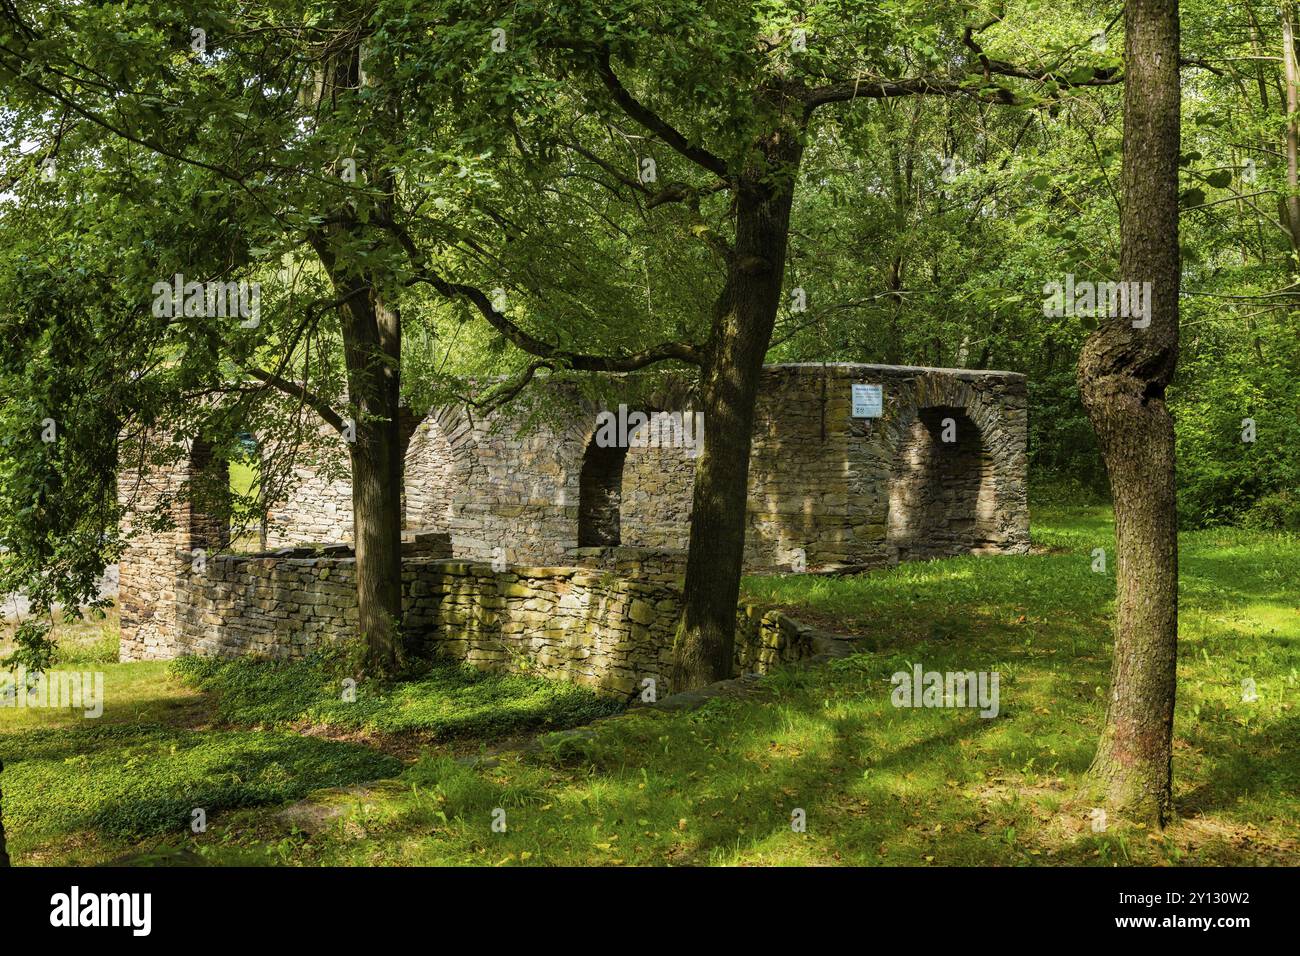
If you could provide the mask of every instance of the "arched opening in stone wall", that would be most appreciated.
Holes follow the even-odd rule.
[[[229,537],[232,550],[239,552],[258,552],[266,549],[266,521],[257,513],[257,502],[260,496],[262,460],[262,451],[256,435],[246,432],[236,436],[235,448],[227,463],[230,504]]]
[[[628,451],[627,447],[602,446],[594,436],[589,443],[581,466],[579,478],[578,547],[601,547],[621,544],[621,509],[623,473]]]
[[[181,537],[180,546],[185,551],[203,550],[208,553],[215,553],[228,547],[231,540],[231,482],[229,461],[216,455],[212,443],[196,438],[190,445],[188,467],[188,491],[182,506],[186,518],[177,529]]]
[[[993,543],[995,515],[993,461],[979,427],[963,409],[951,406],[922,408],[904,432],[897,448],[890,482],[887,542],[900,561],[951,556],[980,551]]]

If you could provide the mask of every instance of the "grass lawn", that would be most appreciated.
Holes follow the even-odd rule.
[[[100,672],[104,679],[103,715],[89,720],[81,710],[0,708],[0,783],[9,850],[18,864],[104,862],[156,847],[165,853],[176,833],[188,833],[195,808],[214,816],[241,807],[284,804],[314,790],[399,775],[414,752],[465,753],[512,733],[578,724],[618,710],[618,706],[574,685],[519,676],[483,674],[468,668],[442,665],[383,694],[362,682],[352,703],[344,702],[329,668],[321,661],[273,664],[248,660],[116,663],[115,619],[59,627],[60,670]]]
[[[1102,508],[1055,508],[1034,514],[1035,553],[1027,557],[964,558],[909,565],[858,578],[748,578],[748,596],[788,606],[795,616],[862,636],[862,652],[821,667],[780,670],[745,697],[717,699],[690,713],[638,709],[601,721],[585,736],[552,735],[539,753],[501,755],[494,765],[466,766],[449,747],[433,745],[363,788],[340,786],[366,778],[366,759],[385,760],[383,734],[425,721],[441,731],[462,712],[452,688],[437,705],[404,688],[339,722],[318,688],[300,696],[264,685],[242,698],[238,689],[261,677],[234,671],[187,675],[201,693],[152,663],[125,665],[100,725],[26,730],[0,709],[6,816],[19,863],[95,861],[120,850],[126,833],[150,853],[179,852],[215,863],[354,864],[831,864],[941,865],[1142,864],[1296,864],[1300,857],[1300,541],[1296,536],[1225,530],[1182,536],[1182,617],[1174,767],[1178,821],[1162,833],[1113,825],[1097,834],[1074,796],[1090,759],[1104,713],[1114,566],[1109,512]],[[974,710],[894,708],[889,676],[916,663],[928,670],[997,671],[1001,677],[999,716],[983,720]],[[279,736],[337,749],[333,787],[286,815],[278,803],[326,777],[324,752],[279,750]],[[206,834],[148,824],[202,798],[212,814]],[[481,741],[506,732],[491,702],[468,722]],[[172,729],[174,752],[131,722],[130,713]],[[1107,548],[1109,574],[1091,572],[1094,547]],[[119,809],[112,799],[157,791],[156,799]],[[193,718],[196,711],[220,726],[210,744]],[[1243,701],[1243,680],[1254,680],[1258,700]],[[807,831],[794,833],[790,820],[802,809]],[[191,718],[167,724],[168,711]]]
[[[256,498],[260,478],[258,465],[255,458],[237,458],[229,461],[229,487],[233,495],[251,498]],[[256,552],[261,550],[261,536],[237,497],[234,501],[235,513],[232,517],[232,532],[231,549],[237,552]]]
[[[222,724],[236,726],[289,726],[362,732],[374,736],[414,734],[419,740],[457,738],[492,740],[524,730],[575,726],[622,710],[622,705],[574,684],[520,675],[483,673],[468,666],[439,662],[420,676],[381,691],[362,684],[350,700],[345,700],[340,682],[323,662],[312,660],[274,664],[248,659],[221,661],[204,657],[176,660],[169,670],[187,684],[213,693],[214,715]]]

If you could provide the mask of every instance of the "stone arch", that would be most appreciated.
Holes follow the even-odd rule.
[[[901,401],[888,427],[889,472],[886,521],[886,550],[892,560],[913,560],[1001,550],[1008,537],[1001,512],[1013,466],[1005,454],[1010,445],[995,408],[981,394],[954,376],[923,375],[917,379],[913,393]]]
[[[621,505],[624,467],[628,456],[628,446],[618,444],[606,445],[593,436],[584,454],[579,474],[578,527],[578,547],[607,547],[621,544]]]
[[[656,549],[684,549],[688,542],[695,462],[699,450],[676,446],[683,441],[702,442],[702,426],[684,415],[695,410],[691,385],[670,378],[651,385],[627,375],[624,388],[615,399],[603,404],[584,399],[576,403],[574,423],[558,441],[571,473],[564,500],[573,505],[579,547],[620,545]],[[627,439],[641,435],[644,443],[603,449],[596,442],[601,414],[607,411],[618,416],[620,403],[627,406],[627,415],[641,411],[649,420],[635,429],[629,422]],[[653,416],[677,415],[677,419],[656,421]],[[605,533],[592,533],[597,524],[607,529]]]
[[[901,560],[936,557],[977,551],[988,544],[992,534],[991,526],[993,490],[991,461],[980,431],[964,410],[953,406],[932,406],[919,410],[902,441],[896,455],[890,479],[887,542]]]

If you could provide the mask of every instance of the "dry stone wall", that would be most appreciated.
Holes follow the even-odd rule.
[[[490,564],[446,559],[447,537],[424,536],[420,549],[404,556],[402,568],[403,629],[430,651],[486,669],[532,674],[584,684],[610,696],[640,694],[652,680],[658,696],[673,692],[671,650],[673,633],[681,607],[681,575],[643,565],[634,553],[622,553],[620,570],[515,566],[500,571]],[[175,581],[175,615],[168,641],[155,656],[255,656],[294,660],[323,644],[348,638],[356,627],[355,560],[345,547],[326,554],[302,549],[255,556],[221,555],[209,561],[203,573],[183,572]],[[761,672],[812,653],[808,633],[776,611],[742,605],[738,610],[736,665],[740,672]],[[635,563],[637,576],[627,575]]]
[[[169,643],[163,656],[236,656],[246,654],[276,659],[298,657],[322,641],[338,639],[354,633],[358,619],[354,553],[348,545],[338,545],[321,548],[289,548],[253,555],[221,554],[208,559],[203,568],[183,567],[175,579],[175,613],[166,625]],[[408,538],[402,545],[404,578],[410,569],[450,555],[447,535],[426,534]]]
[[[198,440],[171,445],[148,435],[122,444],[117,494],[124,516],[121,528],[126,544],[119,562],[119,600],[122,660],[157,659],[171,657],[178,581],[193,566],[202,566],[208,555],[229,544],[228,522],[222,520],[220,507],[199,508],[193,500],[228,485],[228,465],[212,458],[210,447]]]
[[[696,457],[686,455],[678,448],[633,447],[629,449],[624,468],[621,504],[622,543],[635,547],[646,548],[685,549],[688,543]]]
[[[1029,545],[1027,490],[1027,392],[1024,375],[1002,372],[866,365],[844,363],[769,366],[757,409],[751,473],[747,558],[752,569],[789,567],[800,556],[808,570],[877,567],[916,557],[950,556],[972,552],[1026,553]],[[880,417],[853,416],[852,385],[879,385],[883,394]],[[953,442],[944,442],[942,430],[914,429],[915,423],[955,418]],[[929,495],[903,493],[896,485],[909,482],[943,490]],[[920,546],[906,529],[929,529],[938,535]],[[980,526],[961,528],[959,515],[980,514]]]
[[[334,543],[351,541],[353,534],[353,512],[350,480],[325,477],[321,472],[307,465],[294,466],[295,489],[292,499],[277,503],[268,509],[266,543],[268,548],[281,548],[306,543]]]
[[[264,447],[262,453],[264,463],[277,454],[285,454],[291,461],[291,474],[282,479],[287,493],[268,507],[265,544],[269,548],[284,548],[306,543],[320,544],[350,542],[353,538],[353,510],[348,449],[342,436],[331,426],[320,423],[313,441],[289,449]],[[431,483],[428,471],[408,471],[403,506],[406,510],[410,490],[414,488],[420,497]],[[400,434],[408,449],[420,418],[404,408],[399,421]],[[418,456],[419,465],[436,465],[442,458],[436,453]],[[418,521],[409,527],[424,527]]]

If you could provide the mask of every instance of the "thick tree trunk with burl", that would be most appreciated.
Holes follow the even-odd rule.
[[[1151,283],[1149,327],[1129,316],[1108,320],[1086,341],[1077,367],[1081,394],[1108,469],[1115,510],[1117,587],[1114,654],[1106,720],[1085,795],[1125,817],[1162,824],[1171,814],[1171,760],[1177,648],[1177,547],[1174,430],[1165,395],[1177,364],[1179,265],[1178,218],[1178,158],[1180,142],[1179,22],[1176,0],[1128,0],[1126,11],[1121,282]]]
[[[736,237],[725,286],[714,308],[713,323],[701,373],[701,404],[704,415],[704,446],[696,466],[683,612],[674,647],[674,688],[681,691],[731,676],[736,614],[745,543],[748,479],[754,408],[763,364],[780,304],[794,184],[802,148],[798,129],[788,126],[762,142],[757,163],[738,184]]]

